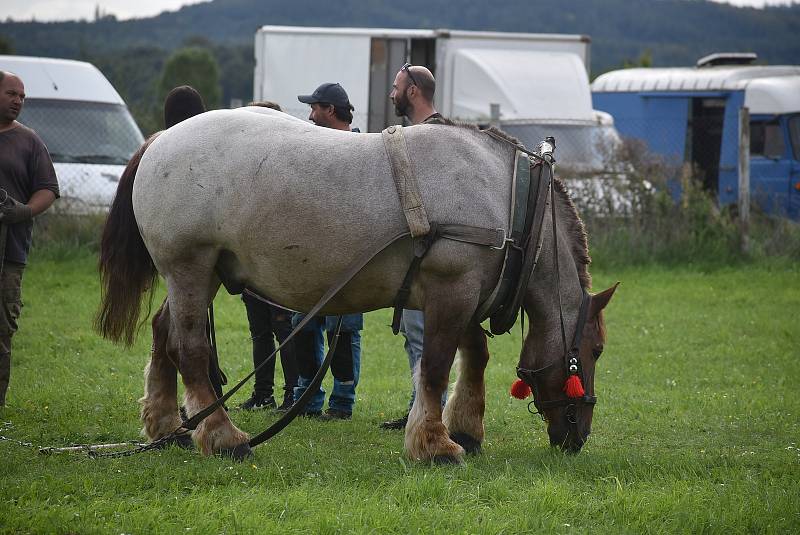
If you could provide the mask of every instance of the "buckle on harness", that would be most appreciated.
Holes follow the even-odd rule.
[[[508,237],[507,232],[505,228],[497,228],[496,231],[498,236],[498,240],[501,245],[490,245],[490,249],[500,250],[504,250],[506,243],[515,241],[512,238]]]

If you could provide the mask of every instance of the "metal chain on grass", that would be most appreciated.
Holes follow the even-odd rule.
[[[5,441],[10,442],[22,447],[37,449],[39,454],[48,455],[54,453],[79,452],[84,452],[91,457],[121,457],[131,455],[140,451],[146,451],[150,449],[154,449],[178,434],[174,432],[155,442],[149,444],[145,444],[135,441],[131,441],[109,444],[75,444],[66,447],[50,446],[37,446],[30,442],[26,442],[7,436],[0,434],[0,441]],[[105,454],[98,453],[97,450],[124,446],[137,446],[134,449],[121,452],[117,452]],[[12,422],[4,422],[0,428],[0,433],[4,433],[13,427]]]
[[[0,434],[0,441],[6,441],[11,442],[23,447],[35,447],[31,442],[25,442],[9,437]],[[3,433],[9,430],[14,425],[10,422],[3,422],[2,427],[0,427],[0,433]]]

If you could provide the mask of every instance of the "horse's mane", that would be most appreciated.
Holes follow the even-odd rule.
[[[578,273],[581,286],[585,288],[591,288],[591,276],[588,269],[591,260],[588,250],[588,240],[585,227],[569,194],[566,187],[560,179],[554,176],[553,185],[553,192],[561,199],[561,205],[564,209],[560,211],[566,225],[566,233],[570,238],[571,251]],[[460,121],[444,120],[441,124],[481,132],[489,131],[496,136],[520,148],[525,148],[518,139],[495,127],[483,129],[474,124]]]
[[[553,184],[553,193],[560,198],[562,210],[558,210],[562,217],[562,222],[566,224],[565,232],[571,239],[570,241],[571,251],[578,273],[579,279],[582,287],[589,289],[592,282],[588,267],[591,262],[588,249],[588,240],[585,227],[569,194],[566,187],[560,179],[554,177]]]
[[[524,148],[521,142],[517,139],[498,128],[491,126],[487,128],[482,128],[472,123],[443,119],[441,124],[447,125],[479,132],[491,132],[498,137],[507,141],[512,144],[521,148]]]

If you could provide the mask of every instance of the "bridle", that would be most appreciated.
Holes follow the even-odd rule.
[[[546,422],[545,410],[555,407],[567,407],[566,416],[568,423],[572,425],[577,424],[576,413],[577,405],[594,405],[597,401],[597,396],[586,394],[576,398],[565,396],[560,399],[541,401],[536,385],[536,377],[542,373],[554,367],[559,361],[555,360],[549,364],[537,369],[517,367],[517,376],[530,387],[533,395],[533,400],[529,404],[529,411],[540,416]],[[579,351],[591,301],[591,295],[583,288],[578,320],[572,342],[567,351],[562,305],[560,301],[560,286],[559,288],[559,306],[562,341],[565,351],[563,356],[560,360],[568,374],[577,373],[581,378],[582,383],[585,384],[579,357]],[[530,409],[532,404],[535,410]]]
[[[560,330],[564,353],[561,359],[569,381],[574,376],[579,379],[578,384],[585,384],[579,353],[585,325],[588,319],[588,314],[592,297],[585,288],[581,287],[582,295],[578,317],[571,345],[567,346],[560,278],[557,229],[557,220],[555,210],[555,200],[553,196],[552,178],[550,184],[551,225],[553,238],[554,265],[556,274],[556,285],[558,297]],[[566,407],[565,417],[569,425],[574,427],[577,423],[577,409],[579,405],[595,405],[598,397],[586,393],[581,386],[580,395],[572,396],[568,394],[560,399],[540,401],[536,385],[536,377],[556,365],[559,361],[555,360],[549,364],[537,369],[517,368],[518,377],[529,386],[533,395],[533,400],[529,403],[528,408],[531,413],[540,415],[542,419],[546,422],[545,410],[555,407]],[[530,408],[534,405],[535,411]]]

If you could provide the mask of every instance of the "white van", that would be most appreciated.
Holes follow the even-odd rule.
[[[59,180],[61,199],[53,206],[56,211],[80,214],[107,211],[115,195],[119,178],[129,159],[143,142],[143,136],[119,94],[97,68],[87,62],[48,58],[0,55],[0,70],[13,72],[21,78],[25,87],[26,99],[18,120],[38,133],[48,148]]]

